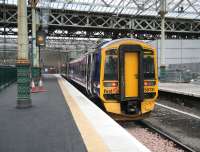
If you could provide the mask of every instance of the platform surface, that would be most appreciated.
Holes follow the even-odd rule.
[[[200,97],[200,85],[187,83],[159,83],[159,90],[161,91],[173,93],[181,94],[189,96]]]
[[[66,105],[65,100],[55,77],[52,77],[44,80],[45,88],[49,91],[44,93],[34,94],[32,95],[32,99],[33,107],[29,109],[24,109],[20,110],[15,108],[16,104],[16,83],[10,86],[4,90],[0,92],[0,152],[83,152],[87,151],[85,145],[78,129],[73,119],[70,111],[68,105]]]
[[[150,150],[148,149],[135,138],[93,103],[78,90],[67,81],[59,75],[45,75],[44,86],[49,91],[41,93],[32,94],[32,101],[33,107],[28,109],[16,109],[16,84],[12,85],[0,93],[0,152],[86,152],[84,151],[93,152],[150,152]]]
[[[88,151],[95,152],[150,152],[150,150],[148,149],[133,136],[129,133],[123,128],[104,112],[100,109],[91,101],[67,81],[61,77],[62,76],[57,75],[58,80],[61,87],[64,95],[66,99],[66,101],[70,108],[81,133],[85,142],[87,146]],[[79,109],[78,111],[76,110]]]

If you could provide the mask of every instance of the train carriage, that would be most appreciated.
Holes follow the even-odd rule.
[[[84,56],[69,63],[67,77],[85,88],[90,95],[95,97],[99,97],[106,111],[118,119],[124,118],[129,119],[140,119],[144,117],[150,113],[154,108],[155,103],[158,95],[158,82],[157,71],[156,50],[152,47],[144,42],[133,39],[125,38],[127,39],[120,39],[114,40],[107,42],[101,43],[94,52],[85,54]]]

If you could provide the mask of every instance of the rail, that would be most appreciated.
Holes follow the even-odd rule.
[[[151,124],[145,121],[139,121],[141,125],[145,126],[151,129],[164,137],[174,142],[174,143],[185,151],[188,152],[198,152],[196,151],[190,147],[186,145],[183,143],[182,143],[178,140],[170,135],[159,129],[155,127]]]

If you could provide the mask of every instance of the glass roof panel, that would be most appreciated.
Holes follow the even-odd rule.
[[[111,13],[119,15],[145,15],[150,16],[148,15],[158,16],[158,12],[160,9],[160,1],[162,0],[39,0],[37,7],[44,8],[57,9],[76,10],[74,11],[96,12]],[[192,19],[199,19],[200,11],[200,0],[166,0],[166,5],[167,17],[171,17],[184,18],[184,17]],[[5,0],[5,3],[8,4],[17,5],[17,0]],[[0,3],[4,3],[4,1],[0,0]]]

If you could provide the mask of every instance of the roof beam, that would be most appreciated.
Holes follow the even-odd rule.
[[[143,10],[136,15],[138,15],[148,10],[153,6],[156,5],[156,0],[155,3],[153,3]],[[151,0],[148,0],[144,3],[147,3]]]
[[[170,11],[176,11],[174,10],[180,6],[180,5],[184,0],[180,0]]]
[[[194,10],[198,15],[199,13],[199,11],[195,8],[193,4],[195,3],[192,4],[190,0],[187,0],[187,1],[189,4]]]
[[[136,1],[137,0],[132,0],[139,10],[143,10],[143,7],[140,6]],[[143,3],[143,5],[144,5],[144,4]]]
[[[119,1],[119,2],[117,6],[114,10],[113,13],[115,13],[115,11],[119,9],[120,6],[123,1],[124,0]]]
[[[121,14],[124,9],[130,4],[131,4],[132,0],[129,0],[127,4],[120,10],[121,11],[117,13],[117,15]]]
[[[92,5],[91,3],[89,10],[88,8],[89,13],[94,6],[93,4],[97,1],[95,0],[93,0]]]
[[[104,6],[109,7],[109,4],[104,0],[100,0],[106,5]]]

